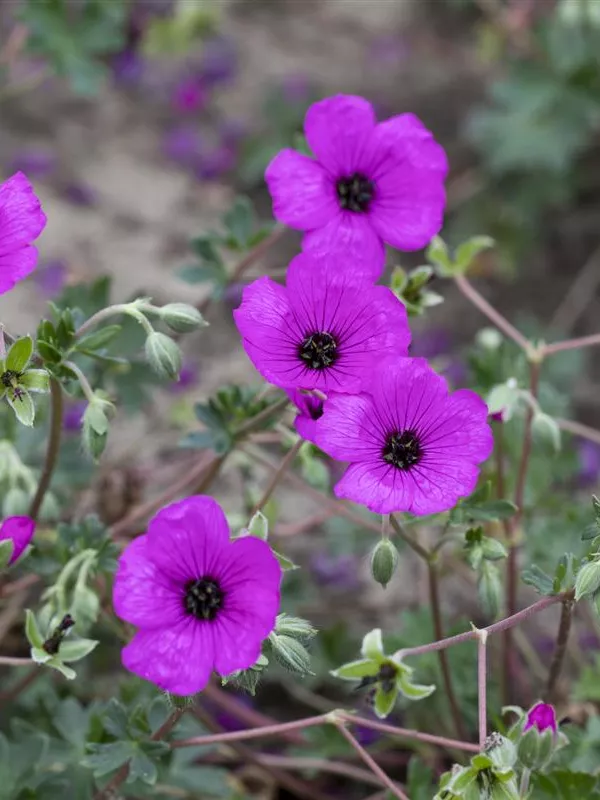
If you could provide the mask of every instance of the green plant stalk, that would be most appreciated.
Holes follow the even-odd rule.
[[[50,391],[51,409],[50,428],[45,461],[36,492],[29,509],[29,516],[36,522],[46,493],[49,488],[59,453],[63,421],[63,403],[62,388],[57,379],[50,376]]]
[[[286,471],[291,465],[298,454],[305,441],[300,437],[286,454],[282,460],[278,469],[273,475],[264,492],[260,499],[256,504],[253,509],[251,516],[264,508],[281,480]]]

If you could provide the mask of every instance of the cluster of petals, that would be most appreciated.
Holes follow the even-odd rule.
[[[27,516],[15,516],[4,519],[0,527],[0,541],[11,540],[13,547],[11,556],[8,563],[13,564],[18,560],[30,543],[34,536],[36,524],[34,520]]]
[[[23,173],[19,172],[0,185],[0,295],[10,291],[16,283],[29,275],[36,267],[38,256],[37,249],[31,244],[42,232],[46,223],[46,217],[29,181]]]
[[[449,169],[445,152],[418,118],[408,112],[378,123],[372,106],[365,98],[349,95],[337,95],[313,104],[305,115],[304,128],[307,143],[314,157],[289,149],[282,150],[268,166],[265,176],[273,201],[274,217],[291,227],[304,232],[303,249],[319,256],[340,252],[353,264],[346,269],[360,270],[373,280],[380,276],[384,266],[386,243],[400,250],[411,251],[423,248],[441,230],[445,200],[444,180]]]
[[[558,732],[558,727],[555,710],[552,705],[540,702],[532,707],[526,715],[525,722],[523,729],[524,732],[532,728],[536,728],[540,734],[549,729],[554,734]]]
[[[151,520],[146,534],[135,538],[120,556],[113,592],[113,605],[117,616],[140,629],[122,652],[122,662],[127,669],[173,694],[183,696],[195,694],[205,687],[213,670],[223,676],[251,667],[259,658],[262,643],[274,628],[280,600],[281,569],[268,544],[260,539],[248,536],[232,540],[225,515],[215,500],[205,496],[193,496],[165,507]]]

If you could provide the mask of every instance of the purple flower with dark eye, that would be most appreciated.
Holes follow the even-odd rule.
[[[29,181],[24,174],[19,172],[0,185],[0,295],[10,291],[17,282],[25,278],[35,269],[38,258],[37,249],[31,244],[42,232],[46,224],[46,217]]]
[[[523,728],[523,733],[531,728],[535,728],[541,733],[547,730],[551,730],[553,734],[556,734],[558,729],[556,718],[555,711],[552,705],[547,704],[540,702],[532,707],[527,714],[525,724]]]
[[[316,421],[322,416],[324,400],[316,395],[296,390],[287,390],[287,394],[298,409],[300,413],[296,416],[294,423],[298,434],[304,439],[310,441],[314,440],[316,428]]]
[[[372,376],[366,389],[370,394],[350,395],[331,393],[325,403],[323,415],[316,425],[315,443],[329,455],[350,465],[334,489],[336,495],[365,505],[373,512],[383,514],[401,511],[421,515],[443,512],[454,507],[458,499],[472,493],[477,483],[480,464],[490,455],[493,445],[492,433],[487,421],[487,405],[473,392],[465,389],[450,393],[445,380],[434,372],[423,359],[397,359],[382,364]]]
[[[412,114],[398,115],[378,124],[371,104],[360,96],[338,95],[313,104],[306,114],[304,128],[308,144],[314,154],[314,159],[291,149],[282,150],[268,165],[265,176],[273,201],[274,217],[293,228],[304,231],[303,248],[319,255],[340,251],[346,258],[346,269],[362,269],[374,280],[382,273],[385,257],[384,242],[402,250],[419,250],[441,229],[445,202],[444,180],[448,169],[446,156],[443,149],[419,120]]]
[[[285,288],[266,277],[257,280],[245,288],[242,305],[233,314],[248,356],[265,379],[282,388],[350,392],[359,391],[369,380],[369,374],[384,355],[406,355],[410,337],[405,308],[388,288],[357,281],[350,271],[340,269],[340,257],[317,259],[306,253],[294,258],[288,268]]]
[[[13,564],[22,554],[33,538],[35,531],[35,521],[27,516],[15,516],[6,518],[0,526],[0,541],[12,540],[13,546],[13,550],[8,563]]]
[[[150,521],[147,533],[133,540],[121,555],[114,585],[113,602],[116,615],[140,629],[122,652],[122,661],[126,668],[164,690],[180,696],[194,695],[205,687],[214,669],[221,677],[251,667],[259,658],[262,643],[274,628],[280,600],[281,569],[268,544],[251,536],[231,540],[227,521],[221,507],[211,497],[193,496],[165,507]]]

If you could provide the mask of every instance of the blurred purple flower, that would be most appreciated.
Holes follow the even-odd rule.
[[[202,150],[202,143],[199,135],[195,128],[188,126],[180,126],[170,130],[165,134],[162,145],[163,153],[168,158],[183,166],[191,167],[200,157]]]
[[[171,101],[172,106],[179,112],[186,113],[197,111],[205,107],[208,99],[208,93],[200,78],[193,76],[185,76],[176,86],[172,94]]]
[[[350,554],[335,556],[323,553],[313,555],[309,566],[314,579],[320,584],[330,588],[345,591],[351,591],[357,588],[360,584],[358,573],[359,569],[359,563],[355,556]]]
[[[30,178],[35,178],[39,179],[47,177],[54,172],[57,166],[57,154],[48,148],[39,147],[31,148],[23,148],[14,155],[9,167],[8,172],[23,172]]]
[[[218,132],[220,141],[223,146],[233,148],[241,143],[248,133],[248,127],[244,120],[232,118],[223,121],[219,126]]]
[[[77,433],[80,431],[83,417],[87,404],[85,401],[73,401],[67,405],[63,417],[63,431],[70,433]]]
[[[61,293],[65,285],[68,274],[68,268],[65,262],[61,260],[56,260],[47,263],[38,269],[34,275],[34,279],[44,297],[49,298],[55,297]]]
[[[281,87],[284,99],[291,104],[295,104],[308,103],[311,96],[311,84],[307,76],[300,74],[286,76],[283,80]]]
[[[232,311],[236,309],[241,305],[243,293],[246,284],[242,282],[235,282],[228,285],[225,290],[223,296],[223,301]]]
[[[579,471],[578,475],[580,484],[585,486],[596,483],[600,476],[600,446],[590,441],[581,439],[577,442],[577,447],[579,459]]]
[[[215,180],[231,170],[235,165],[237,157],[235,152],[231,147],[219,146],[202,155],[196,164],[195,173],[198,178],[202,180]]]
[[[383,67],[388,68],[397,67],[407,59],[410,51],[406,40],[394,34],[385,34],[376,37],[371,43],[369,50],[369,59],[368,63],[377,67]]]
[[[587,652],[591,651],[595,651],[600,649],[600,640],[598,636],[594,633],[588,632],[580,635],[579,640],[579,645],[582,650]]]
[[[197,365],[189,361],[185,361],[179,373],[179,382],[171,382],[169,385],[169,390],[174,394],[180,394],[184,393],[198,384],[199,380],[199,370]]]
[[[112,60],[112,68],[114,81],[118,85],[127,85],[131,86],[139,83],[143,77],[145,66],[144,60],[140,54],[134,50],[129,49],[121,52],[114,56]]]
[[[429,328],[423,332],[414,336],[409,349],[409,353],[411,357],[420,357],[429,359],[448,354],[452,346],[452,342],[449,330],[439,327],[437,328]]]
[[[444,365],[440,365],[440,372],[449,382],[454,388],[459,387],[466,382],[467,376],[467,370],[465,365],[459,358],[450,358]]]
[[[203,48],[200,65],[200,72],[206,85],[213,85],[226,83],[232,80],[237,73],[238,61],[236,52],[233,43],[224,37],[216,37],[205,42]]]
[[[86,185],[81,183],[69,183],[64,187],[63,192],[65,198],[73,204],[78,206],[91,208],[97,204],[97,197],[93,189]]]
[[[229,732],[237,731],[249,727],[235,715],[225,710],[220,706],[208,699],[203,702],[207,708],[224,731]],[[239,692],[231,695],[240,705],[250,709],[254,707],[254,703],[251,696],[243,692]]]

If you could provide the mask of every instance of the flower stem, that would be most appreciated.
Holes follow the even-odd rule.
[[[45,461],[36,492],[29,509],[29,516],[36,521],[45,496],[50,484],[59,453],[62,430],[63,402],[62,387],[56,378],[50,376],[50,395],[51,407],[50,428]]]
[[[81,369],[74,363],[70,361],[65,361],[64,366],[76,375],[77,379],[86,398],[89,403],[93,403],[96,398],[93,390],[87,378]]]
[[[425,562],[430,563],[431,559],[431,555],[429,551],[412,538],[405,530],[395,516],[392,513],[389,518],[391,524],[395,531],[402,540],[406,542],[410,548],[422,558]]]
[[[26,666],[34,664],[30,658],[24,658],[5,656],[0,656],[0,666]]]
[[[100,310],[94,314],[85,322],[80,327],[75,334],[75,338],[79,339],[91,329],[98,324],[116,315],[127,314],[131,316],[141,324],[147,334],[151,334],[153,330],[152,326],[145,316],[136,306],[136,301],[131,303],[121,304],[116,304]]]
[[[522,349],[529,354],[532,350],[532,346],[528,340],[474,288],[467,278],[461,275],[456,275],[454,281],[464,296],[468,299],[491,321],[509,338],[515,342]]]
[[[252,729],[215,734],[174,741],[171,746],[175,748],[216,744],[275,736],[292,731],[297,731],[327,723],[330,715],[325,714],[287,723],[270,725]]]
[[[104,788],[100,790],[94,795],[93,800],[107,800],[115,796],[115,790],[127,779],[129,772],[129,762],[126,762]],[[161,740],[170,733],[188,709],[184,707],[175,709],[150,738],[151,741],[157,741]]]
[[[282,460],[278,469],[273,475],[262,496],[253,508],[252,515],[262,510],[269,500],[289,466],[291,465],[304,443],[303,439],[298,439],[292,447],[286,454]]]
[[[274,415],[286,409],[290,402],[288,396],[283,396],[258,413],[253,417],[240,425],[233,433],[236,438],[241,437],[261,427],[263,423],[269,420]]]
[[[515,516],[511,520],[506,580],[507,590],[507,616],[513,616],[517,611],[519,532],[524,510],[524,500],[528,470],[532,446],[532,424],[534,416],[533,406],[528,406],[526,413],[522,452],[515,489],[515,502],[517,509]],[[515,653],[509,628],[504,635],[504,678],[503,691],[505,704],[509,704],[515,677]],[[541,365],[541,361],[533,360],[530,367],[530,395],[535,401],[538,393]]]
[[[479,734],[479,747],[483,750],[487,736],[487,639],[488,635],[486,630],[482,630],[478,632],[478,712]]]
[[[579,349],[591,346],[600,345],[600,333],[544,345],[541,352],[546,356],[565,351]]]
[[[378,778],[381,782],[394,796],[400,800],[410,800],[400,787],[395,784],[384,771],[346,728],[342,721],[335,726],[358,754],[363,761]]]
[[[600,431],[578,422],[564,419],[555,418],[556,423],[560,429],[572,434],[596,443],[600,445]]]
[[[548,678],[544,699],[549,703],[553,703],[557,683],[563,664],[572,621],[572,617],[574,602],[572,598],[568,598],[563,600],[560,620],[556,643],[550,668]]]
[[[520,785],[519,790],[519,795],[522,800],[526,799],[529,788],[531,773],[530,769],[524,768],[521,777]]]
[[[461,750],[469,752],[479,752],[478,745],[434,735],[419,732],[414,730],[396,727],[391,725],[367,718],[363,718],[342,711],[342,715],[345,720],[364,727],[394,736],[412,739],[426,743],[432,744],[452,750]]]
[[[439,650],[439,659],[446,695],[457,734],[460,739],[466,739],[466,734],[462,717],[454,689],[450,668],[445,650]],[[437,640],[443,640],[444,638],[439,589],[439,578],[437,565],[433,560],[428,560],[429,595],[434,626],[434,632]]]

